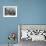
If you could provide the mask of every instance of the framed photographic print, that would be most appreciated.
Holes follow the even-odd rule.
[[[17,6],[3,6],[3,17],[17,17]]]
[[[37,41],[46,41],[46,25],[44,24],[19,24],[18,27],[18,42],[22,42],[20,41],[24,40],[28,41],[26,40]]]

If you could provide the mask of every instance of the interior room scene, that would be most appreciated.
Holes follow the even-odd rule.
[[[34,43],[38,46],[37,43],[40,44],[42,42],[46,42],[46,25],[31,25],[29,24],[25,25],[27,24],[22,25],[22,24],[18,26],[18,31],[19,35],[18,33],[19,41],[19,45],[22,46],[30,46],[34,44]]]
[[[46,0],[0,0],[0,46],[46,46]]]

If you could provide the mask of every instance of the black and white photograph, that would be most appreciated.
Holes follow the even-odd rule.
[[[20,46],[31,46],[33,42],[38,42],[36,43],[41,42],[43,41],[44,43],[46,40],[46,25],[35,25],[31,24],[33,25],[29,24],[21,24],[19,25],[18,26],[18,41],[20,44]]]
[[[17,17],[17,6],[3,6],[3,17]]]

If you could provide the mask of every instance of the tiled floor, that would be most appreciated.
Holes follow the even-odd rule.
[[[8,46],[8,44],[0,44],[0,46]],[[18,44],[13,44],[15,45],[9,45],[12,46],[18,46]]]
[[[22,40],[21,41],[19,46],[46,46],[46,42],[40,41],[33,41],[33,42],[30,40],[26,41]]]
[[[12,45],[15,46],[46,46],[46,42],[38,41],[32,42],[31,40],[25,41],[26,40],[21,40],[20,44],[19,45],[17,44]],[[0,46],[8,46],[8,44],[0,44]]]

